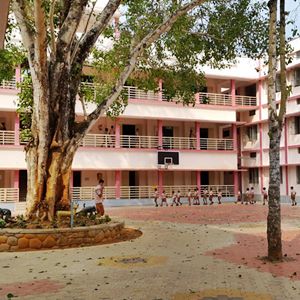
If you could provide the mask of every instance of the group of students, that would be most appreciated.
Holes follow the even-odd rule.
[[[246,205],[251,204],[255,204],[256,202],[255,198],[254,187],[250,187],[252,188],[247,188],[245,194],[244,198],[239,190],[238,192],[235,203],[239,202]],[[218,204],[221,204],[222,196],[222,191],[219,189],[216,196],[212,188],[208,192],[208,188],[204,188],[202,195],[203,205],[208,205],[208,199],[211,206],[214,202],[214,197],[217,196]],[[154,202],[156,207],[165,205],[168,206],[168,196],[164,189],[159,197],[158,188],[155,188],[153,198],[154,196]],[[200,196],[199,189],[195,187],[194,191],[188,190],[187,197],[189,206],[194,205],[200,205]],[[181,197],[181,193],[179,189],[176,193],[173,189],[171,196],[171,206],[182,206]],[[296,197],[296,193],[292,185],[291,187],[290,198],[291,198],[292,206],[297,206]],[[264,206],[268,200],[268,194],[267,189],[263,186],[262,193],[262,200]],[[158,203],[159,199],[161,200],[160,204]]]
[[[202,197],[203,201],[203,205],[208,205],[208,199],[211,206],[214,202],[214,197],[217,196],[218,202],[218,204],[222,204],[221,200],[222,198],[222,191],[219,189],[216,196],[212,188],[211,188],[209,192],[207,188],[206,187],[203,191]],[[153,196],[155,205],[156,207],[165,205],[168,206],[169,204],[167,200],[168,196],[164,189],[159,197],[159,191],[155,187]],[[190,188],[186,196],[187,196],[189,206],[194,205],[200,205],[200,196],[199,189],[195,188],[193,192]],[[182,205],[181,198],[181,193],[179,189],[176,193],[173,189],[171,196],[171,206],[180,206]],[[160,204],[158,203],[159,199],[161,200]]]

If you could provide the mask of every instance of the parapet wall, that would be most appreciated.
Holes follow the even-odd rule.
[[[120,237],[122,229],[124,228],[124,223],[112,222],[111,223],[98,225],[95,226],[70,228],[40,229],[0,229],[0,252],[27,250],[54,249],[74,247],[86,246],[109,242],[116,238]]]

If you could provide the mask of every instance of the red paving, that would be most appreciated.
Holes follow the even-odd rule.
[[[263,206],[259,204],[253,205],[229,204],[225,204],[219,205],[215,204],[211,206],[202,206],[162,207],[130,207],[114,209],[107,209],[108,214],[111,216],[115,216],[132,219],[133,220],[142,220],[147,221],[151,220],[171,222],[197,224],[224,224],[250,222],[259,222],[266,221],[267,217],[267,206]],[[295,219],[300,218],[300,208],[284,205],[282,208],[282,219]]]
[[[58,291],[64,287],[64,285],[63,285],[57,281],[50,280],[46,279],[42,280],[37,280],[25,282],[17,282],[9,284],[0,284],[0,297],[5,297],[9,294],[12,294],[14,298],[15,297],[34,295],[39,295],[47,293],[54,293]]]
[[[235,234],[236,243],[226,247],[208,252],[204,254],[215,257],[238,265],[242,265],[247,267],[254,268],[258,271],[271,273],[275,276],[281,276],[290,278],[292,280],[300,280],[300,230],[295,238],[295,233],[283,232],[283,253],[287,256],[285,261],[281,263],[271,263],[261,259],[266,256],[267,250],[267,242],[266,238],[258,235],[242,234]],[[290,241],[290,233],[292,238]]]

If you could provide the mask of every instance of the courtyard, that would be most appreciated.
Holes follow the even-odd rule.
[[[300,299],[300,208],[282,205],[282,221],[284,262],[271,264],[263,259],[267,252],[266,230],[267,207],[260,205],[221,204],[212,206],[154,207],[130,207],[108,208],[107,213],[115,220],[124,220],[127,227],[139,229],[143,233],[141,237],[123,242],[89,247],[46,251],[0,253],[0,299],[16,298],[21,299],[96,299],[168,300],[200,300],[285,299]]]

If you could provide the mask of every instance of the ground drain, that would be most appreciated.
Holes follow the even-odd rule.
[[[124,258],[118,261],[121,263],[126,264],[146,263],[147,263],[147,259],[140,257],[135,257],[131,258]]]

